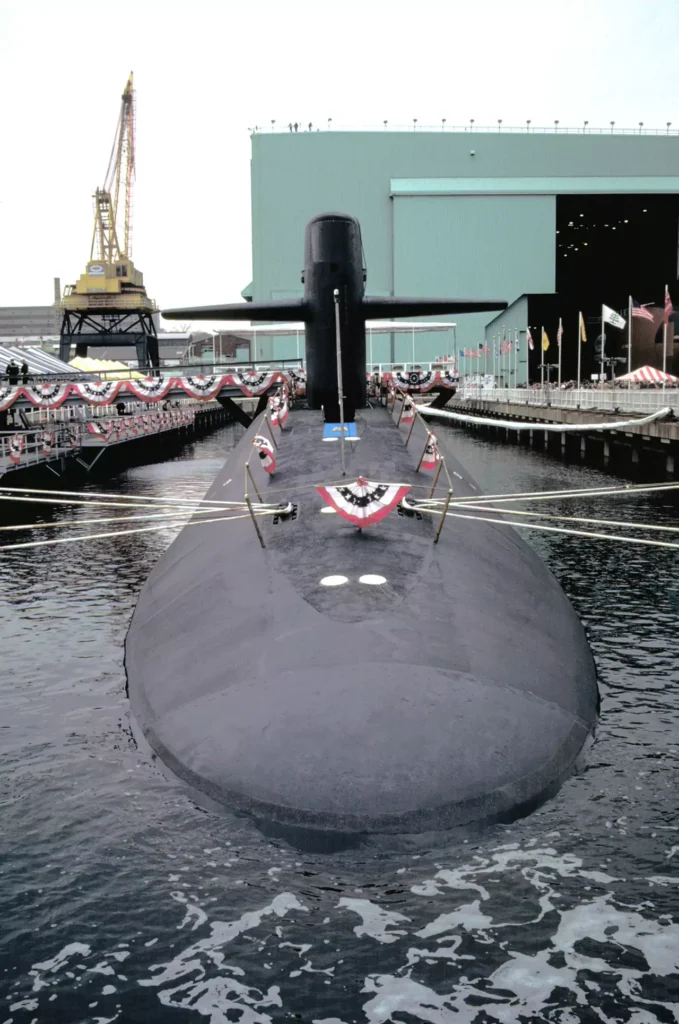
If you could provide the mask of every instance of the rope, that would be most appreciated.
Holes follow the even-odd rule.
[[[35,548],[98,539],[149,532],[155,532],[171,528],[171,524],[164,524],[159,526],[141,527],[132,529],[107,531],[98,533],[40,541],[33,541],[4,545],[0,545],[0,552],[29,548]],[[195,522],[187,522],[184,527],[189,526],[229,521],[237,519],[251,519],[250,512],[243,514],[226,516]],[[254,515],[259,516],[272,514],[268,512],[255,512]]]
[[[474,506],[478,511],[495,512],[503,515],[522,516],[541,519],[550,519],[558,521],[604,525],[618,527],[651,530],[674,533],[679,533],[679,527],[668,526],[644,523],[626,522],[605,519],[584,517],[553,515],[528,511],[498,509],[492,506]],[[452,507],[463,508],[468,507],[463,503],[451,502]]]
[[[207,504],[217,506],[226,506],[242,504],[242,502],[212,500],[208,499],[173,498],[169,499],[150,496],[124,495],[112,493],[59,490],[48,488],[31,488],[7,487],[1,486],[0,491],[0,497],[4,493],[35,494],[69,496],[74,496],[80,500],[100,498],[111,498],[119,500],[123,499],[131,503],[139,502],[160,503],[165,505],[172,504]]]
[[[222,510],[202,509],[203,510],[190,511],[162,512],[144,515],[101,517],[74,520],[63,520],[55,522],[4,525],[0,526],[0,532],[10,532],[59,528],[105,523],[121,523],[133,521],[144,521],[162,519],[185,519],[194,515],[205,515]],[[243,503],[242,510],[247,507]]]
[[[581,497],[615,495],[679,489],[679,482],[665,482],[667,483],[653,484],[625,485],[621,487],[615,485],[606,487],[525,492],[504,493],[492,495],[472,496],[460,500],[470,503],[479,501],[496,500],[506,501],[515,500],[526,500],[568,497]]]
[[[670,542],[587,531],[573,530],[544,525],[521,523],[516,522],[510,523],[506,520],[500,519],[492,519],[488,517],[471,516],[448,512],[447,516],[464,519],[470,519],[512,526],[517,528],[538,530],[539,531],[559,533],[571,536],[577,536],[615,541],[648,546],[655,546],[679,550],[679,543]]]
[[[559,527],[512,521],[505,519],[494,519],[487,516],[480,516],[446,512],[445,516],[449,517],[493,523],[517,528],[559,533],[571,536],[577,536],[623,542],[633,544],[664,547],[679,550],[679,543],[588,531],[566,529]],[[424,502],[413,505],[405,498],[402,503],[407,509],[437,515],[441,514],[441,502],[438,508],[427,507],[428,503]],[[613,525],[628,526],[655,529],[665,529],[677,532],[674,528],[666,527],[657,527],[638,524],[620,523],[610,523]],[[553,518],[559,520],[568,520],[570,517],[549,516],[545,515],[544,518]],[[597,522],[603,524],[607,522],[603,520],[585,520],[576,519],[572,521]],[[461,508],[468,507],[463,503],[456,503],[455,507]],[[519,513],[530,516],[531,512]],[[493,508],[487,511],[498,511]]]
[[[0,501],[40,503],[52,505],[111,507],[131,509],[146,508],[157,510],[159,506],[154,504],[139,503],[135,504],[94,500],[90,501],[80,501],[73,499],[54,499],[0,494]],[[225,512],[230,510],[218,507],[209,507],[206,511],[217,512]],[[183,508],[183,506],[173,506],[172,501],[168,500],[163,507],[168,509],[177,508]],[[237,507],[242,507],[243,501]]]
[[[618,430],[629,427],[645,425],[668,415],[672,412],[671,407],[665,407],[645,417],[606,423],[564,424],[523,421],[511,421],[482,417],[472,416],[441,409],[435,409],[431,405],[417,407],[422,415],[436,416],[464,423],[507,428],[518,431],[527,430],[539,430],[561,432]]]
[[[510,495],[495,495],[472,497],[461,499],[466,504],[472,506],[480,502],[491,500],[502,502],[529,500],[533,501],[557,499],[557,498],[613,496],[620,496],[632,493],[649,493],[661,491],[670,491],[679,489],[679,483],[669,483],[657,485],[640,485],[636,487],[606,488],[601,490],[591,489],[580,491],[529,492]]]

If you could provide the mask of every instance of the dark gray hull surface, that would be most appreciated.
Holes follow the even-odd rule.
[[[567,776],[596,722],[598,698],[594,664],[581,623],[560,587],[536,554],[508,526],[448,518],[436,546],[432,517],[405,517],[395,513],[361,532],[337,515],[319,514],[324,502],[312,486],[341,479],[339,443],[324,443],[321,412],[293,411],[279,441],[277,474],[267,478],[250,443],[260,421],[250,428],[207,493],[214,500],[243,500],[244,463],[249,457],[264,501],[290,499],[299,505],[296,520],[258,519],[267,547],[261,549],[251,519],[186,527],[154,568],[140,595],[125,645],[131,707],[153,749],[183,780],[222,804],[277,823],[337,831],[414,832],[509,816],[542,800]],[[400,481],[414,485],[413,494],[423,496],[432,474],[415,470],[424,442],[424,428],[417,422],[409,447],[388,412],[380,407],[357,414],[359,441],[348,455],[347,480]],[[465,471],[448,451],[445,456],[458,496],[478,493]],[[357,582],[364,573],[386,576],[386,585],[372,586]],[[349,583],[327,589],[319,580],[340,573]]]

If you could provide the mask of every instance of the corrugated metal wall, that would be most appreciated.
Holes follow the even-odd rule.
[[[525,292],[553,292],[555,280],[555,198],[548,196],[481,196],[394,197],[394,238],[393,249],[395,294],[505,300],[510,303]],[[484,339],[484,328],[491,315],[486,313],[457,317],[457,347],[476,346]],[[419,359],[431,359],[436,353],[436,336],[425,335]]]

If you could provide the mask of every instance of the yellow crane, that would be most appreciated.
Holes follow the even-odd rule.
[[[131,72],[121,98],[121,107],[108,166],[103,185],[94,192],[94,224],[89,263],[75,285],[67,286],[62,302],[63,309],[155,309],[155,304],[146,295],[142,273],[135,268],[131,258],[131,215],[132,193],[135,171],[135,110],[133,74]]]
[[[135,97],[133,76],[131,72],[121,98],[120,112],[103,186],[94,191],[94,226],[89,260],[85,271],[74,285],[66,286],[59,308],[63,311],[60,351],[62,360],[70,355],[71,344],[75,341],[77,354],[86,355],[88,346],[117,346],[135,343],[140,363],[157,365],[157,339],[152,314],[156,309],[154,301],[147,296],[142,273],[134,267],[131,257],[131,222],[132,193],[135,174]]]

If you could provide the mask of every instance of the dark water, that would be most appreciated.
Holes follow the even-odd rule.
[[[679,823],[678,558],[671,552],[544,534],[531,538],[564,586],[587,626],[600,673],[604,713],[586,771],[566,785],[556,799],[526,820],[478,833],[369,842],[361,849],[334,855],[304,854],[264,838],[249,823],[200,810],[134,741],[125,691],[122,643],[138,590],[174,532],[166,531],[6,555],[0,561],[0,1023],[59,1022],[264,1022],[294,1020],[335,1024],[398,1022],[623,1021],[638,1023],[679,1020]],[[456,432],[459,454],[487,491],[510,491],[613,482],[595,471],[562,465],[525,449],[498,446]],[[101,488],[136,494],[202,496],[222,462],[235,428],[226,428],[166,464],[137,468]],[[676,506],[664,496],[556,502],[554,510],[676,523]],[[86,512],[63,510],[57,516],[84,519]]]

